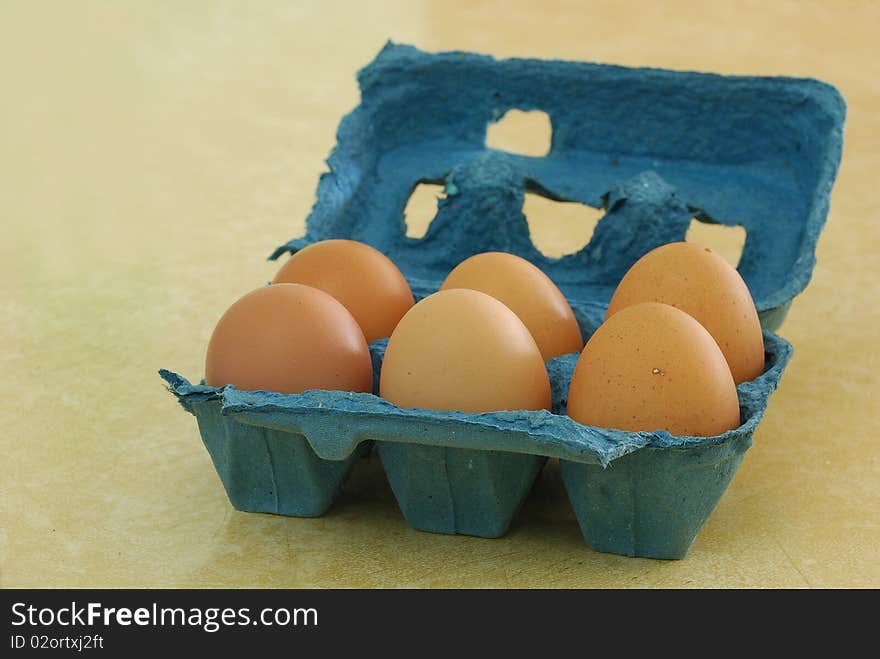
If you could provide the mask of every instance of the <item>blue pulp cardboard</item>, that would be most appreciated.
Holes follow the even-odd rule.
[[[292,395],[193,385],[180,376],[165,370],[160,372],[182,405],[197,417],[201,434],[233,505],[240,510],[306,516],[320,515],[329,507],[361,446],[376,439],[382,464],[405,518],[413,527],[429,531],[497,537],[506,531],[548,457],[560,458],[565,485],[588,544],[596,550],[663,558],[682,558],[721,496],[745,452],[793,350],[786,341],[765,330],[766,365],[764,374],[737,387],[742,417],[741,427],[713,438],[673,436],[664,431],[634,433],[582,426],[565,415],[565,396],[578,356],[575,352],[549,361],[547,366],[553,393],[553,411],[519,411],[472,414],[458,412],[399,408],[373,394],[316,390]],[[376,368],[380,369],[384,340],[373,344]]]
[[[845,103],[835,88],[817,80],[780,77],[744,77],[548,60],[494,58],[461,52],[431,54],[390,42],[359,75],[362,101],[341,123],[327,173],[322,174],[306,234],[278,248],[272,258],[322,239],[346,236],[370,244],[391,257],[421,292],[432,292],[458,261],[489,249],[517,253],[542,268],[570,300],[608,302],[620,278],[638,257],[660,243],[683,239],[691,218],[744,227],[747,237],[738,267],[765,319],[787,303],[808,284],[815,261],[815,246],[827,215],[830,195],[842,152]],[[522,206],[525,190],[553,199],[578,202],[606,210],[590,242],[581,251],[556,259],[545,257],[532,244]],[[546,111],[552,123],[551,150],[545,158],[533,158],[485,148],[486,126],[512,108]],[[412,191],[419,182],[444,183],[446,196],[423,239],[406,237],[403,210]]]
[[[440,533],[473,535],[492,538],[504,535],[547,460],[544,456],[479,449],[462,449],[439,445],[435,446],[417,445],[393,442],[380,442],[378,449],[382,464],[405,519],[413,528]]]
[[[635,260],[655,246],[683,239],[692,218],[745,227],[747,238],[738,268],[749,287],[765,328],[765,374],[738,387],[743,425],[718,437],[674,437],[665,432],[627,432],[582,426],[565,416],[565,398],[577,353],[547,363],[553,394],[553,411],[514,411],[477,414],[398,408],[373,394],[325,391],[289,395],[193,385],[171,371],[160,372],[182,405],[197,417],[203,438],[233,505],[239,509],[297,515],[320,515],[329,505],[359,450],[374,442],[407,523],[424,530],[494,537],[504,534],[547,458],[560,458],[565,486],[588,544],[596,550],[646,557],[682,558],[716,505],[738,467],[791,354],[791,345],[768,330],[778,328],[793,299],[808,284],[841,153],[845,104],[833,86],[810,79],[735,77],[569,62],[494,58],[461,52],[431,54],[389,43],[359,75],[362,103],[343,120],[303,236],[277,248],[272,259],[322,239],[350,238],[372,244],[399,265],[418,298],[434,292],[458,261],[489,249],[519,254],[542,268],[567,296],[586,338],[598,327],[615,286]],[[580,251],[553,260],[533,246],[522,208],[525,191],[605,209],[590,242]],[[512,108],[547,111],[553,126],[551,153],[539,159],[486,148],[486,127]],[[444,183],[446,193],[423,239],[407,238],[403,212],[410,193],[419,182]],[[371,344],[375,381],[380,370],[385,340]]]

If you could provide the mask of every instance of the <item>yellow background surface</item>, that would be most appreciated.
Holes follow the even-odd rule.
[[[880,471],[878,467],[878,357],[880,57],[875,44],[880,5],[870,2],[472,2],[458,0],[368,3],[312,2],[3,2],[0,6],[0,222],[0,430],[0,585],[7,587],[333,587],[880,587]],[[810,76],[836,84],[849,104],[844,156],[811,285],[797,298],[780,333],[796,346],[791,363],[737,475],[684,561],[658,561],[595,553],[585,546],[554,465],[547,467],[507,537],[495,540],[428,534],[407,528],[375,456],[359,464],[332,511],[320,520],[240,513],[231,508],[190,415],[178,406],[155,372],[163,366],[198,381],[212,325],[234,299],[270,279],[278,265],[265,260],[274,247],[301,233],[340,118],[359,102],[354,72],[369,62],[388,38],[430,50],[463,49],[503,56],[548,57],[739,74]],[[550,213],[535,222],[545,249],[561,251],[572,239]]]

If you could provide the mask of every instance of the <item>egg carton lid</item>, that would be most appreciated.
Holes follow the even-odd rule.
[[[452,268],[469,255],[492,250],[515,253],[535,263],[555,281],[569,301],[606,305],[622,276],[641,255],[660,244],[683,239],[692,218],[744,227],[747,236],[738,268],[762,314],[787,305],[809,282],[815,261],[815,246],[829,210],[830,193],[841,158],[846,105],[832,85],[812,79],[720,75],[556,60],[502,59],[466,52],[429,53],[389,42],[369,65],[358,72],[362,102],[342,120],[304,235],[277,248],[270,259],[328,238],[350,238],[370,244],[390,257],[400,268],[418,296],[433,292]],[[522,205],[527,190],[555,200],[578,202],[606,210],[585,248],[557,259],[544,256],[532,243]],[[531,157],[490,149],[485,144],[487,127],[511,109],[546,111],[552,123],[552,144],[546,157]],[[403,212],[412,191],[421,182],[444,183],[445,194],[423,239],[407,238]]]

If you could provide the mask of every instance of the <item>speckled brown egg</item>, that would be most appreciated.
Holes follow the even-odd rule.
[[[438,292],[421,300],[403,317],[388,341],[380,376],[380,395],[399,407],[475,412],[550,409],[550,385],[545,363],[531,333],[513,311],[486,293],[465,289],[453,289]]]
[[[277,284],[256,289],[233,303],[220,319],[212,334],[206,354],[205,377],[207,385],[219,387],[230,384],[241,390],[263,390],[281,393],[298,393],[311,389],[370,392],[372,388],[372,367],[370,353],[362,331],[353,317],[341,303],[322,290],[299,284]]]
[[[315,287],[328,293],[341,302],[351,313],[361,327],[368,342],[389,336],[400,319],[414,305],[414,297],[406,280],[395,264],[381,252],[362,242],[344,239],[332,239],[314,243],[296,252],[279,270],[272,283],[299,283]]]
[[[714,436],[740,426],[740,412],[736,386],[724,356],[713,338],[703,326],[683,311],[662,303],[648,302],[626,307],[608,318],[589,339],[577,363],[569,389],[568,415],[583,425],[634,431],[666,430],[674,435]]]
[[[721,348],[737,384],[753,379],[761,374],[764,368],[764,350],[762,330],[754,302],[747,286],[737,270],[724,258],[710,249],[694,243],[678,242],[661,246],[647,253],[634,264],[620,282],[609,304],[606,319],[630,305],[649,301],[662,302],[676,307],[689,314],[708,330]]]
[[[517,314],[532,334],[546,362],[556,356],[580,351],[584,345],[580,329],[570,306],[561,292],[552,280],[534,264],[516,255],[500,252],[487,252],[475,255],[463,261],[452,270],[441,286],[441,290],[460,288],[477,290],[488,294],[502,302]]]

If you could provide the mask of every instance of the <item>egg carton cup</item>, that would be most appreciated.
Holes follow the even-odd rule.
[[[683,240],[692,219],[745,227],[747,236],[738,268],[753,295],[764,329],[766,364],[762,376],[738,386],[741,427],[715,437],[676,437],[664,432],[628,432],[583,426],[565,415],[565,398],[578,354],[565,355],[547,363],[553,394],[552,410],[469,413],[399,408],[373,394],[327,391],[281,394],[194,385],[171,371],[160,372],[181,404],[197,418],[201,434],[232,504],[239,510],[308,516],[326,512],[360,452],[374,443],[402,513],[412,527],[429,531],[493,537],[505,534],[547,458],[559,458],[565,487],[588,546],[599,551],[655,558],[683,558],[734,475],[790,357],[792,346],[775,334],[793,299],[808,283],[841,154],[845,104],[834,87],[811,79],[738,77],[533,59],[499,59],[463,52],[431,54],[390,42],[359,75],[362,102],[342,123],[303,236],[278,247],[271,259],[326,238],[351,238],[380,249],[402,269],[417,299],[436,291],[450,270],[469,255],[494,250],[519,254],[547,272],[567,298],[586,338],[599,326],[616,285],[637,258],[661,244]],[[588,244],[573,254],[551,259],[534,248],[522,208],[525,191],[605,209]],[[539,159],[490,149],[485,146],[486,127],[512,109],[546,111],[553,128],[550,154]],[[443,183],[445,193],[423,239],[407,238],[403,212],[413,188],[422,182]],[[386,341],[370,345],[376,382]]]
[[[553,395],[552,410],[499,412],[478,414],[418,409],[401,409],[374,394],[315,390],[296,395],[241,391],[230,385],[220,388],[191,384],[184,378],[167,370],[160,373],[185,409],[196,417],[202,437],[232,504],[239,510],[316,517],[329,510],[357,457],[375,440],[384,470],[406,521],[417,530],[491,537],[504,536],[548,457],[560,459],[565,486],[586,540],[593,549],[636,556],[683,558],[735,473],[791,354],[791,344],[765,331],[766,367],[762,376],[738,386],[742,426],[712,438],[673,436],[664,431],[637,433],[583,426],[565,415],[566,393],[579,353],[558,357],[547,364]],[[372,344],[378,374],[385,340]]]

